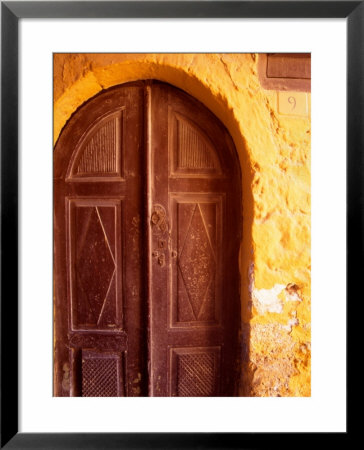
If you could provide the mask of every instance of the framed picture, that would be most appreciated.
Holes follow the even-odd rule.
[[[2,229],[1,446],[11,448],[146,448],[151,446],[178,448],[238,448],[262,445],[265,439],[281,438],[281,432],[305,433],[301,439],[309,439],[309,432],[339,433],[338,438],[346,439],[346,374],[345,291],[347,300],[354,294],[353,279],[359,279],[362,267],[360,256],[361,222],[363,115],[363,2],[260,2],[118,1],[114,2],[2,2],[2,147],[1,151]],[[160,64],[169,65],[168,54],[183,60],[183,55],[209,54],[211,65],[218,54],[264,54],[260,61],[267,69],[260,81],[267,90],[282,86],[279,70],[281,53],[298,55],[295,67],[306,73],[302,83],[292,71],[286,92],[297,91],[301,95],[277,97],[277,110],[287,118],[296,107],[295,117],[305,117],[309,108],[305,102],[309,84],[302,54],[312,56],[312,339],[313,351],[312,384],[283,387],[278,384],[233,398],[215,396],[215,381],[208,398],[172,399],[167,398],[101,399],[56,398],[80,395],[81,391],[95,395],[87,380],[68,385],[69,364],[59,357],[60,377],[55,373],[52,393],[52,322],[53,263],[53,198],[53,162],[50,150],[65,130],[64,125],[85,100],[101,92],[106,96],[115,83],[110,78],[114,75],[81,55],[89,54],[110,54],[111,61],[119,53],[134,55],[159,55]],[[105,203],[102,193],[91,205],[84,188],[91,169],[86,157],[92,146],[86,138],[77,141],[78,149],[65,173],[65,181],[79,182],[81,197],[73,190],[58,202],[65,206],[68,234],[81,227],[84,214],[97,214],[110,249],[100,256],[108,259],[111,272],[118,261],[118,241],[106,225],[111,209],[120,218],[122,206],[113,198]],[[189,167],[187,152],[182,163],[178,145],[167,168],[174,178],[189,176],[196,180],[218,179],[226,167],[207,151],[213,144],[202,138],[197,166]],[[176,194],[164,210],[159,201],[149,210],[152,226],[153,261],[156,270],[165,267],[164,232],[169,220],[174,220],[174,203],[187,216],[191,194]],[[179,344],[179,349],[167,342],[171,374],[184,370],[183,361],[204,357],[205,365],[220,364],[221,347],[227,344],[211,338],[209,354],[201,350],[205,344]],[[192,100],[174,90],[168,93],[178,106],[178,113],[168,110],[178,128],[201,120],[219,142],[219,123]],[[88,340],[82,355],[85,372],[96,363],[113,365],[125,375],[123,356],[114,350],[101,355]],[[193,212],[189,220],[200,230],[198,219],[208,227],[210,214],[225,207],[217,192],[207,192],[196,200],[200,217]],[[169,312],[171,327],[177,324],[181,330],[194,320],[212,322],[215,316],[204,319],[193,287],[187,280],[192,318],[180,319],[187,310],[179,311],[177,306]],[[59,54],[75,55],[86,68],[84,85],[67,84],[72,77]],[[74,307],[66,346],[73,355],[80,336],[71,334],[93,320]],[[124,178],[125,167],[116,160],[114,169],[100,181],[98,165],[93,167],[93,181],[98,185]],[[72,236],[67,246],[71,261],[85,265],[94,255],[74,243]],[[275,295],[284,294],[287,302],[301,302],[299,287],[288,279]],[[268,313],[277,314],[280,303],[264,303],[265,289],[256,290],[252,308],[268,308]],[[104,334],[119,323],[103,313],[103,304],[93,327]],[[183,249],[176,253],[182,278],[186,277],[194,258],[183,255]],[[191,388],[178,385],[178,376],[161,388],[171,397]],[[158,82],[137,87],[162,99],[167,87]],[[212,255],[218,251],[220,241],[201,231],[198,240],[204,240]],[[226,56],[217,70],[225,70],[225,77],[242,69]],[[206,94],[206,104],[225,125],[230,122],[219,109],[219,101],[210,103]],[[141,68],[146,77],[169,82],[168,76]],[[190,93],[194,93],[193,76],[179,84]],[[333,382],[326,369],[334,357],[337,368]],[[230,392],[227,371],[218,375],[226,392]],[[122,396],[128,386],[120,382],[112,396]],[[257,398],[279,396],[281,388],[296,399]],[[281,324],[290,333],[298,318],[292,313],[291,322]],[[121,124],[121,113],[113,110],[113,123]],[[64,283],[72,296],[78,285]],[[81,353],[70,358],[71,366],[81,360]],[[149,388],[157,392],[161,385],[152,380]],[[214,269],[213,263],[206,263],[209,277]],[[139,373],[128,373],[131,385]],[[59,84],[53,86],[53,74],[58,74]],[[326,341],[328,336],[336,342],[331,348]],[[123,71],[131,70],[131,64],[120,66]],[[198,56],[190,58],[192,64],[199,64]],[[330,393],[335,385],[338,389],[334,399]],[[332,413],[320,422],[324,410]],[[207,249],[199,258],[209,258]],[[89,276],[84,282],[91,286],[93,282]],[[102,282],[95,280],[97,293]],[[288,412],[286,400],[292,400]],[[76,126],[71,138],[78,133]],[[345,105],[345,76],[347,93]]]

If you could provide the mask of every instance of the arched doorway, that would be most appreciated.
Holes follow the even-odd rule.
[[[240,295],[238,257],[241,234],[241,190],[240,167],[232,140],[218,119],[199,102],[184,92],[165,83],[150,80],[117,86],[99,94],[81,107],[72,117],[63,130],[54,150],[54,275],[55,318],[54,395],[62,396],[235,396],[239,365],[238,337],[240,318]]]

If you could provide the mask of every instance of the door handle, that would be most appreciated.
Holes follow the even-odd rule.
[[[167,249],[167,241],[166,236],[168,232],[168,223],[166,211],[164,207],[159,204],[155,204],[152,211],[151,216],[150,222],[152,227],[153,234],[157,240],[157,244],[158,248],[152,252],[152,256],[157,259],[159,266],[164,267],[166,263],[166,257],[165,252]]]

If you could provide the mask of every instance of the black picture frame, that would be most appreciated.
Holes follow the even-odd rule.
[[[356,282],[362,278],[363,268],[362,254],[363,242],[363,201],[364,85],[364,1],[167,1],[105,1],[39,2],[6,1],[1,3],[1,448],[18,449],[81,449],[192,448],[261,448],[281,440],[281,434],[233,433],[30,433],[18,433],[18,325],[8,318],[18,318],[18,182],[18,22],[20,18],[237,18],[347,18],[347,24],[347,306],[356,294]],[[298,446],[307,445],[312,438],[309,433],[304,433],[299,438],[290,436]],[[348,432],[335,434],[336,442],[343,445],[349,436]],[[324,439],[327,445],[327,435],[315,434],[315,444]]]

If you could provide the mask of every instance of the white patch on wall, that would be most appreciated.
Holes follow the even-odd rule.
[[[264,314],[267,312],[281,313],[283,310],[283,301],[277,296],[285,289],[286,285],[280,284],[276,284],[273,288],[269,289],[254,289],[252,297],[254,307],[256,308],[259,314]]]
[[[298,325],[299,322],[298,319],[294,318],[288,321],[287,325],[282,326],[284,329],[290,332],[292,331],[292,327]]]

